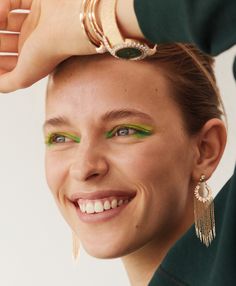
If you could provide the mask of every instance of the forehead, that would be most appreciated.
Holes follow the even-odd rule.
[[[164,76],[162,70],[152,63],[143,61],[137,62],[118,60],[109,56],[91,56],[87,57],[75,57],[62,64],[49,81],[46,104],[46,117],[49,118],[53,116],[78,117],[80,121],[84,118],[92,118],[96,121],[110,110],[119,109],[135,109],[146,113],[152,116],[175,109],[178,113],[176,106],[170,96],[171,88]]]

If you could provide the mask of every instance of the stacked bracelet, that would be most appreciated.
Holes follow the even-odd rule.
[[[152,49],[146,44],[134,39],[124,39],[120,32],[116,19],[116,10],[117,0],[83,0],[82,5],[80,16],[81,24],[84,31],[88,39],[95,47],[97,53],[103,53],[108,52],[116,58],[134,60],[140,60],[152,55],[156,53],[157,44]],[[101,18],[100,20],[102,27],[99,27],[98,22],[96,17],[96,13],[98,4],[101,5]]]
[[[95,46],[97,53],[104,53],[107,51],[103,43],[102,38],[102,32],[98,25],[97,24],[95,11],[97,7],[97,2],[98,4],[99,0],[83,0],[80,15],[80,19],[82,28],[84,32],[91,44]]]
[[[99,26],[98,26],[96,17],[96,13],[97,5],[99,2],[99,0],[94,0],[90,1],[90,7],[88,15],[90,23],[94,33],[97,37],[99,39],[100,43],[103,43],[103,33]]]

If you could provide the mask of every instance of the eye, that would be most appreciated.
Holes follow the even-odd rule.
[[[79,143],[80,142],[80,138],[70,134],[64,133],[50,133],[47,137],[45,141],[45,144],[49,146],[60,144],[71,142],[75,142]]]
[[[116,130],[113,134],[115,136],[126,136],[135,134],[135,133],[138,131],[133,128],[126,127],[122,127],[117,129]]]
[[[141,126],[131,125],[126,125],[124,126],[118,126],[111,130],[112,131],[107,132],[106,136],[107,138],[118,137],[128,137],[130,136],[138,138],[143,138],[147,136],[150,136],[152,133],[151,129],[148,130]]]
[[[67,140],[69,139],[67,138],[63,135],[57,134],[55,134],[51,136],[50,141],[52,143],[63,143],[68,142]],[[69,140],[70,142],[70,139]]]

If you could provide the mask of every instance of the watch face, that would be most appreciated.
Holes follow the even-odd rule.
[[[143,54],[143,53],[140,49],[133,47],[126,47],[122,48],[116,51],[115,54],[118,58],[127,59],[131,59],[140,58]]]
[[[148,56],[150,56],[156,53],[157,44],[153,47],[155,48],[149,48],[146,44],[138,42],[138,41],[130,39],[125,39],[125,42],[123,42],[112,47],[109,42],[107,38],[103,35],[103,43],[105,47],[114,57],[122,59],[135,60],[139,60],[143,59]]]

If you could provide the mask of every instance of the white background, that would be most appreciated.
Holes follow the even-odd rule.
[[[72,285],[93,286],[129,286],[128,278],[120,259],[106,260],[100,260],[89,256],[82,250],[79,264],[75,264],[72,259],[71,248],[72,247],[70,230],[57,209],[46,183],[44,172],[44,149],[42,127],[44,116],[44,104],[46,79],[28,89],[9,94],[0,94],[0,218],[0,286],[38,286],[47,285],[68,286]],[[233,172],[236,156],[236,88],[232,73],[233,57],[236,53],[236,47],[217,57],[216,66],[216,74],[227,111],[229,126],[229,133],[228,144],[222,160],[217,170],[209,183],[216,194]]]

